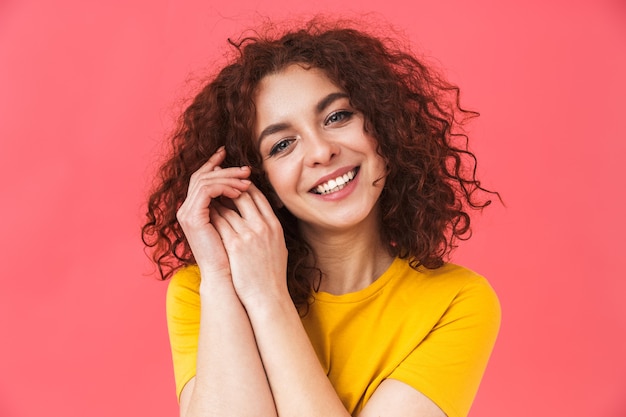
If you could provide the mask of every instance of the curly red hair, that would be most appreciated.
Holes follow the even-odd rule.
[[[142,229],[142,237],[158,267],[162,279],[168,279],[179,267],[195,263],[193,255],[175,215],[186,196],[190,176],[221,146],[226,146],[227,156],[224,166],[252,166],[251,180],[268,196],[273,191],[262,170],[261,158],[253,140],[255,110],[253,98],[260,80],[294,63],[323,70],[331,81],[348,93],[352,106],[364,115],[366,129],[378,142],[378,151],[387,162],[388,174],[380,199],[380,233],[391,255],[409,259],[412,267],[438,268],[459,240],[470,237],[470,209],[482,209],[492,201],[478,198],[486,192],[476,177],[476,157],[467,149],[467,137],[459,127],[477,113],[465,110],[459,105],[459,89],[446,81],[411,53],[398,46],[394,40],[373,36],[353,28],[314,20],[301,29],[287,31],[280,36],[258,35],[228,42],[239,52],[199,93],[183,114],[171,140],[171,154],[159,171],[156,185],[149,199],[146,222]],[[287,281],[292,299],[298,307],[306,306],[315,281],[321,279],[322,273],[316,269],[311,249],[299,235],[296,218],[283,207],[273,207],[282,224],[289,253]]]

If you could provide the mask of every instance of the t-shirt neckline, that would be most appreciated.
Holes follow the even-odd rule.
[[[387,283],[397,276],[405,263],[405,261],[399,258],[395,258],[385,272],[381,275],[373,282],[368,286],[358,291],[337,295],[326,292],[313,292],[312,295],[315,301],[334,303],[352,303],[364,300],[372,296],[387,285]]]

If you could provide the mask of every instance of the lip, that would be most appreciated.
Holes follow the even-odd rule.
[[[328,202],[338,202],[343,200],[352,194],[356,189],[360,181],[360,166],[356,166],[345,170],[347,169],[341,169],[334,172],[329,176],[323,177],[322,182],[319,182],[318,185],[323,183],[331,179],[337,178],[342,173],[346,173],[352,170],[356,170],[356,173],[352,180],[340,189],[328,194],[318,194],[311,191],[310,194],[316,199]]]
[[[358,166],[347,166],[349,167],[344,167],[340,168],[329,174],[320,178],[313,186],[308,189],[311,191],[313,190],[320,185],[325,183],[330,180],[334,180],[334,179],[347,173],[358,168]]]

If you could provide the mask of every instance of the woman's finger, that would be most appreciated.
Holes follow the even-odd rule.
[[[215,199],[222,196],[231,199],[235,199],[241,195],[249,186],[249,182],[242,182],[242,180],[231,178],[226,178],[219,181],[208,181],[200,182],[192,187],[183,203],[179,209],[177,215],[179,222],[197,224],[205,224],[209,222],[209,207]]]
[[[208,198],[212,199],[223,195],[229,198],[236,198],[239,194],[234,195],[229,191],[234,190],[241,192],[245,191],[249,188],[250,184],[248,180],[236,178],[219,178],[217,179],[204,179],[196,182],[189,191],[187,198],[195,199],[197,195],[202,199]]]
[[[221,146],[207,161],[200,169],[201,170],[206,169],[207,171],[211,171],[218,166],[224,161],[226,154],[224,146]]]
[[[250,174],[250,169],[247,167],[241,167],[217,168],[211,171],[201,169],[193,173],[190,179],[189,187],[192,188],[197,184],[207,181],[219,181],[225,178],[234,178],[242,180],[247,179]]]
[[[244,226],[244,219],[235,210],[228,208],[222,204],[217,202],[213,202],[211,206],[212,212],[216,212],[220,217],[222,219],[227,222],[230,228],[235,232],[241,231]]]
[[[233,228],[231,222],[226,218],[233,214],[237,215],[232,210],[225,207],[221,204],[216,201],[211,205],[210,216],[210,220],[212,225],[214,226],[223,242],[232,241],[236,236],[236,232]]]
[[[203,165],[192,174],[190,179],[190,183],[193,183],[194,179],[200,177],[205,173],[214,171],[216,167],[218,167],[223,161],[226,155],[224,147],[220,147]]]
[[[250,183],[247,179],[251,171],[247,168],[243,169],[239,167],[215,170],[210,172],[202,172],[198,171],[193,174],[190,180],[188,191],[188,196],[193,195],[214,184],[223,184],[243,191],[247,189]],[[211,198],[219,196],[212,193]]]
[[[276,216],[267,198],[254,184],[250,184],[250,185],[247,189],[245,194],[248,194],[252,199],[258,210],[264,218],[269,219],[276,219]]]
[[[240,215],[243,219],[251,221],[255,220],[259,220],[263,217],[256,204],[250,194],[246,192],[242,192],[240,196],[235,199],[233,199],[233,203]],[[247,188],[249,189],[252,185]]]
[[[201,178],[207,174],[215,173],[216,172],[229,170],[228,173],[224,172],[221,172],[221,175],[227,175],[231,173],[236,176],[246,175],[246,171],[249,175],[249,167],[232,167],[224,169],[219,165],[224,161],[226,154],[224,147],[222,146],[197,170],[191,175],[190,183],[196,179]]]

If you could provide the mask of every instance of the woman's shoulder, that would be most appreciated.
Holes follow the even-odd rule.
[[[496,312],[500,309],[498,297],[488,280],[480,274],[468,268],[452,263],[446,263],[439,268],[429,269],[422,266],[413,269],[407,260],[399,265],[398,273],[402,275],[400,280],[395,280],[399,287],[398,291],[404,292],[408,289],[417,298],[429,304],[435,302],[444,305],[451,305],[464,306],[470,309],[478,307]]]
[[[442,288],[459,288],[476,285],[479,286],[489,285],[487,279],[480,274],[466,267],[451,263],[445,263],[440,267],[431,269],[420,266],[413,268],[408,260],[399,260],[397,264],[396,274],[402,275],[405,278],[410,278],[422,285],[434,286]]]
[[[167,297],[167,304],[168,308],[174,307],[177,304],[184,303],[182,304],[190,303],[194,304],[199,302],[200,271],[197,265],[190,265],[182,268],[175,272],[168,284]]]
[[[185,266],[177,270],[173,275],[170,281],[170,286],[199,286],[200,280],[200,268],[194,264]]]

